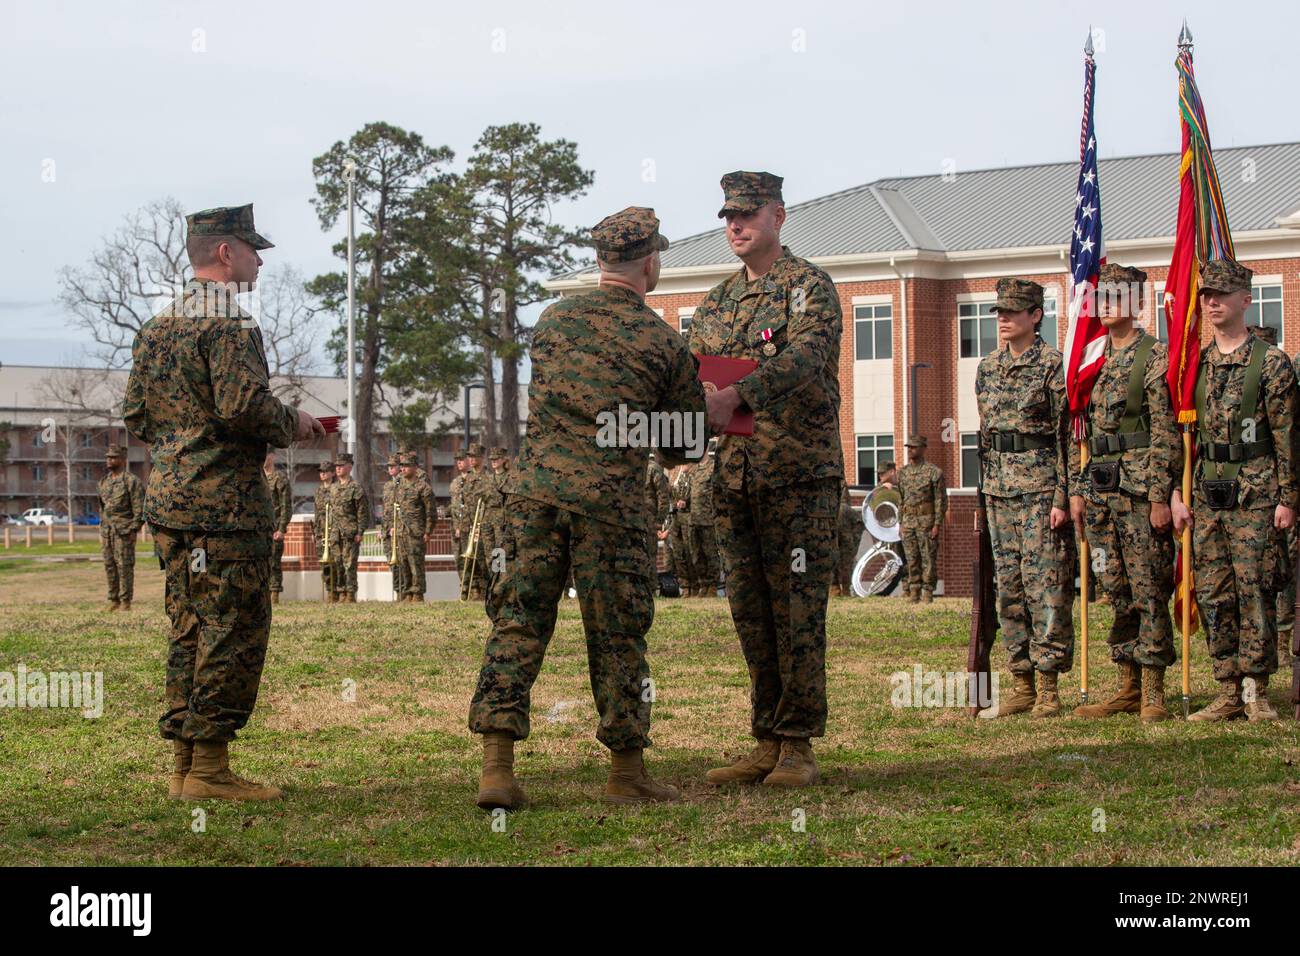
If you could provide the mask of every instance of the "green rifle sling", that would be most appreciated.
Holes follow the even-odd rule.
[[[1263,363],[1269,346],[1260,339],[1252,337],[1251,352],[1246,371],[1242,401],[1237,414],[1230,423],[1230,446],[1241,446],[1242,452],[1227,461],[1216,461],[1217,468],[1216,479],[1236,480],[1242,463],[1261,449],[1271,447],[1271,436],[1242,445],[1242,422],[1254,419],[1257,410]],[[1198,422],[1198,443],[1202,446],[1223,445],[1212,441],[1204,427],[1206,422],[1206,370],[1198,375],[1195,390],[1195,404]],[[1202,457],[1202,465],[1207,464],[1209,459]]]

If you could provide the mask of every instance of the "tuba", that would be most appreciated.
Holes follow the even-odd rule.
[[[896,585],[903,567],[903,561],[897,546],[902,537],[900,528],[902,497],[896,489],[880,485],[870,493],[862,507],[863,522],[871,540],[870,546],[855,564],[851,579],[853,591],[859,597],[888,594]]]

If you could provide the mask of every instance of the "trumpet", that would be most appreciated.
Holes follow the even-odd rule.
[[[467,546],[463,556],[468,566],[468,571],[462,584],[461,601],[467,600],[472,589],[473,578],[477,560],[480,541],[480,527],[484,503],[481,498],[477,504],[472,525],[467,542]]]
[[[331,509],[329,503],[326,506],[324,537],[325,535],[325,542],[321,558],[323,564],[330,564],[330,545],[331,541],[330,526],[330,513]]]

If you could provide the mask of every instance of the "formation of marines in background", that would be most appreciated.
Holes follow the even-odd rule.
[[[780,176],[740,171],[722,178],[727,239],[743,267],[706,294],[684,338],[647,307],[667,244],[652,209],[631,206],[593,227],[600,284],[547,307],[533,333],[528,432],[513,466],[506,449],[472,444],[457,456],[449,512],[456,567],[471,597],[483,599],[491,626],[467,722],[484,743],[477,805],[513,809],[527,802],[514,770],[514,742],[528,736],[531,696],[567,584],[576,590],[586,637],[598,738],[612,753],[605,798],[617,804],[680,799],[677,788],[652,779],[644,764],[654,692],[646,656],[660,543],[686,597],[726,593],[750,681],[752,752],[705,775],[708,783],[805,787],[820,779],[811,744],[827,727],[825,616],[832,582],[844,594],[862,533],[848,494],[839,431],[840,298],[829,275],[779,242],[786,215]],[[1209,262],[1199,284],[1215,341],[1201,356],[1198,483],[1190,508],[1177,486],[1181,463],[1163,380],[1169,352],[1132,323],[1137,307],[1103,307],[1107,360],[1086,414],[1087,467],[1069,436],[1061,354],[1039,337],[1044,289],[1029,279],[999,280],[996,309],[1002,346],[981,360],[977,376],[982,487],[994,544],[997,614],[1015,687],[983,716],[1060,714],[1058,681],[1072,666],[1075,530],[1090,548],[1116,620],[1108,641],[1121,678],[1115,697],[1074,711],[1085,718],[1137,711],[1144,721],[1168,719],[1162,674],[1176,660],[1168,604],[1172,589],[1172,531],[1193,528],[1197,595],[1220,693],[1194,720],[1276,719],[1264,691],[1278,664],[1277,631],[1295,563],[1295,511],[1300,495],[1300,385],[1283,352],[1244,331],[1251,272],[1233,262]],[[320,422],[273,397],[259,328],[225,290],[254,284],[266,242],[245,206],[205,210],[188,217],[187,249],[197,278],[137,335],[124,410],[127,431],[149,445],[154,466],[144,495],[114,445],[100,490],[110,607],[130,607],[135,534],[148,522],[165,574],[170,633],[162,735],[173,743],[172,798],[262,800],[282,793],[231,773],[227,748],[255,705],[292,503],[289,479],[276,468],[274,449],[324,436]],[[406,451],[389,458],[379,529],[398,601],[424,601],[426,555],[440,513],[418,455]],[[359,546],[373,516],[346,452],[320,464],[313,526],[327,601],[355,603]],[[925,459],[926,439],[913,435],[902,469],[882,468],[881,484],[898,483],[908,600],[932,601],[946,501],[943,473]],[[619,405],[638,411],[700,416],[715,436],[705,452],[688,444],[610,448],[596,441],[598,416]],[[754,370],[727,388],[701,387],[699,355],[752,360]],[[1109,264],[1103,282],[1142,283],[1145,273]],[[738,410],[754,416],[752,434],[724,433]]]

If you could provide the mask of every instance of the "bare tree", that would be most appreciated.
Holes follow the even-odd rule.
[[[54,457],[63,464],[64,482],[60,491],[69,521],[75,520],[74,504],[75,500],[74,469],[78,464],[85,466],[99,460],[77,454],[82,450],[94,447],[94,438],[113,430],[113,420],[119,416],[125,388],[124,377],[107,369],[79,368],[56,369],[37,382],[36,390],[44,407],[56,410],[41,425],[47,433],[46,440],[53,438]],[[49,475],[46,482],[53,482],[55,476]]]
[[[258,293],[253,311],[260,327],[272,382],[272,391],[281,398],[301,393],[304,377],[318,372],[319,364],[316,355],[319,327],[317,319],[319,312],[314,299],[307,291],[301,274],[289,264],[268,269],[258,279]]]
[[[59,274],[60,300],[73,314],[72,325],[86,331],[98,346],[94,355],[110,368],[123,368],[129,364],[131,346],[138,331],[192,276],[185,249],[185,218],[180,204],[169,197],[155,201],[126,216],[123,223],[103,244],[86,265],[65,267]]]

